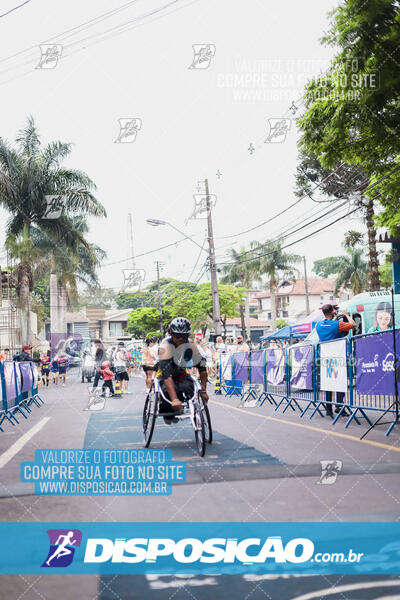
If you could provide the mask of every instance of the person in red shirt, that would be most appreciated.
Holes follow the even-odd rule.
[[[100,370],[104,380],[102,388],[103,393],[104,395],[107,387],[110,391],[112,396],[114,395],[113,380],[115,376],[113,372],[111,371],[110,366],[111,366],[110,361],[103,361],[102,365]]]

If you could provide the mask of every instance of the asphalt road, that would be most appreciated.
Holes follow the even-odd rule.
[[[157,422],[151,448],[171,448],[174,460],[186,461],[188,478],[184,484],[175,484],[170,497],[96,497],[34,496],[32,484],[20,482],[20,461],[33,460],[35,448],[142,448],[141,415],[145,393],[143,378],[130,379],[130,395],[108,399],[102,412],[85,411],[88,398],[87,385],[79,383],[76,371],[71,371],[66,387],[52,386],[41,391],[45,404],[16,426],[5,424],[5,432],[0,434],[0,514],[3,521],[286,521],[396,521],[400,515],[400,431],[394,431],[389,439],[384,437],[384,430],[374,430],[364,442],[358,440],[365,426],[351,425],[346,431],[340,422],[333,428],[328,420],[317,416],[312,421],[299,419],[299,414],[275,412],[267,402],[261,408],[239,407],[237,399],[211,395],[210,406],[215,437],[204,458],[198,458],[192,428],[186,423],[167,425]],[[102,600],[120,598],[193,599],[230,597],[234,599],[309,600],[320,597],[365,599],[400,598],[400,586],[397,578],[370,576],[282,576],[260,575],[226,576],[62,576],[4,576],[0,577],[0,598],[98,598]],[[342,467],[333,485],[321,485],[321,461],[335,461]]]

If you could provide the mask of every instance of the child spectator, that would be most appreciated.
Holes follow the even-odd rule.
[[[114,395],[113,380],[115,376],[113,372],[111,371],[110,366],[111,366],[110,361],[104,361],[102,364],[101,369],[101,373],[105,382],[103,382],[102,391],[104,395],[107,387],[110,391],[112,396]]]

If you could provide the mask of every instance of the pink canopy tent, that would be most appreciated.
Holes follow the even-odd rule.
[[[323,314],[321,308],[318,308],[309,315],[302,320],[300,322],[290,326],[290,334],[293,336],[300,334],[310,333],[317,323],[325,318]]]

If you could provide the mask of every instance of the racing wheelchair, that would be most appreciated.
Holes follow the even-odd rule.
[[[183,410],[179,412],[171,408],[171,412],[160,412],[161,401],[165,401],[168,405],[173,406],[168,397],[163,392],[160,383],[157,378],[154,379],[146,397],[143,412],[143,425],[144,447],[148,448],[151,442],[157,417],[166,417],[178,419],[179,421],[190,419],[194,432],[197,449],[199,456],[203,457],[205,453],[206,443],[212,444],[212,431],[210,415],[207,404],[203,398],[200,384],[196,378],[192,377],[194,389],[193,397],[182,400]]]

